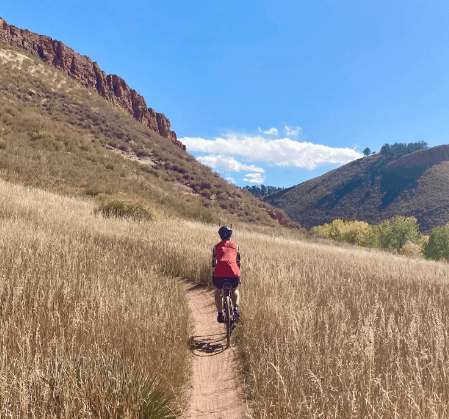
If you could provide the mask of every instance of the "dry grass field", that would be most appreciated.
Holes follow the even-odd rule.
[[[448,352],[449,264],[409,258],[378,250],[353,247],[336,247],[251,232],[242,226],[233,237],[242,250],[242,319],[238,342],[241,346],[243,376],[250,392],[254,418],[441,418],[449,416],[449,356]],[[191,228],[191,239],[199,245],[198,260],[207,265],[210,256],[205,241],[213,242],[216,234],[214,227],[188,224]],[[182,267],[187,260],[178,259]]]
[[[93,204],[0,182],[0,418],[21,418],[156,417],[168,417],[185,405],[185,388],[189,378],[189,353],[187,341],[191,331],[191,320],[183,289],[179,281],[164,276],[154,270],[154,262],[161,254],[161,249],[155,247],[144,224],[95,216]],[[165,398],[172,394],[169,410],[163,406]]]
[[[215,226],[169,218],[141,223],[95,216],[94,204],[12,185],[2,181],[0,185],[1,251],[0,271],[1,315],[0,366],[0,417],[149,417],[149,387],[174,395],[170,407],[174,410],[185,406],[189,375],[189,356],[187,344],[192,325],[180,281],[169,277],[178,276],[201,282],[209,282],[211,248],[218,239]],[[246,380],[254,418],[441,418],[449,416],[449,358],[448,350],[449,264],[408,258],[376,250],[326,245],[296,240],[271,230],[255,232],[248,225],[235,226],[234,240],[240,245],[242,256],[242,320],[235,343],[241,346],[242,378]]]
[[[441,418],[449,416],[448,314],[449,302],[449,268],[447,264],[416,260],[377,251],[331,247],[253,237],[252,240],[241,240],[244,251],[251,258],[244,274],[245,281],[242,338],[243,350],[253,376],[254,417],[259,418]]]
[[[242,323],[238,330],[242,356],[242,373],[250,392],[254,418],[440,418],[449,416],[449,357],[448,351],[449,265],[411,258],[377,250],[332,246],[255,233],[242,225],[233,237],[242,250]],[[181,231],[190,230],[187,242],[177,241],[179,249],[174,256],[179,265],[179,275],[186,275],[189,270],[206,279],[211,247],[215,240],[216,228],[199,224],[185,223]],[[197,250],[197,265],[188,257],[192,244]],[[174,231],[167,232],[166,238],[175,248]],[[205,275],[199,275],[202,268]]]

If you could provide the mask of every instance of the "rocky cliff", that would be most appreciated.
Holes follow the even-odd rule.
[[[148,108],[144,98],[128,86],[123,79],[115,75],[106,75],[100,68],[96,62],[92,62],[90,58],[79,54],[61,42],[54,40],[47,36],[40,35],[8,24],[0,17],[0,41],[12,43],[30,52],[39,56],[42,60],[67,73],[85,87],[94,89],[108,101],[123,109],[141,123],[185,150],[186,148],[177,138],[176,133],[170,130],[170,121],[163,114],[155,112],[152,108]]]

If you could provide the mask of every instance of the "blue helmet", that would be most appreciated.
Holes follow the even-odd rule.
[[[229,240],[232,234],[232,230],[231,228],[226,226],[221,226],[218,232],[222,240]]]

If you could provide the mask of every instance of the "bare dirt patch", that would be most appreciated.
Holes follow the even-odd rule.
[[[5,62],[13,62],[17,63],[18,68],[21,68],[22,64],[24,60],[30,60],[27,56],[19,53],[14,53],[11,51],[0,50],[0,59]]]
[[[124,158],[130,160],[135,161],[141,164],[151,166],[155,166],[156,164],[154,160],[152,158],[148,157],[141,157],[137,156],[137,154],[131,151],[127,151],[115,148],[109,145],[106,145],[106,149],[110,150],[116,154],[120,155]]]
[[[192,188],[186,185],[182,184],[178,182],[174,184],[181,192],[185,194],[198,195]]]

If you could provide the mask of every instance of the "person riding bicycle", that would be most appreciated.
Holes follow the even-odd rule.
[[[222,296],[222,290],[225,279],[229,281],[232,287],[231,296],[234,306],[234,313],[236,321],[240,319],[238,307],[240,297],[237,288],[240,283],[240,255],[239,248],[236,243],[229,240],[232,234],[232,229],[226,226],[221,226],[218,232],[222,241],[214,246],[212,258],[213,278],[213,284],[216,288],[215,293],[215,302],[218,313],[217,320],[220,323],[224,323]]]

